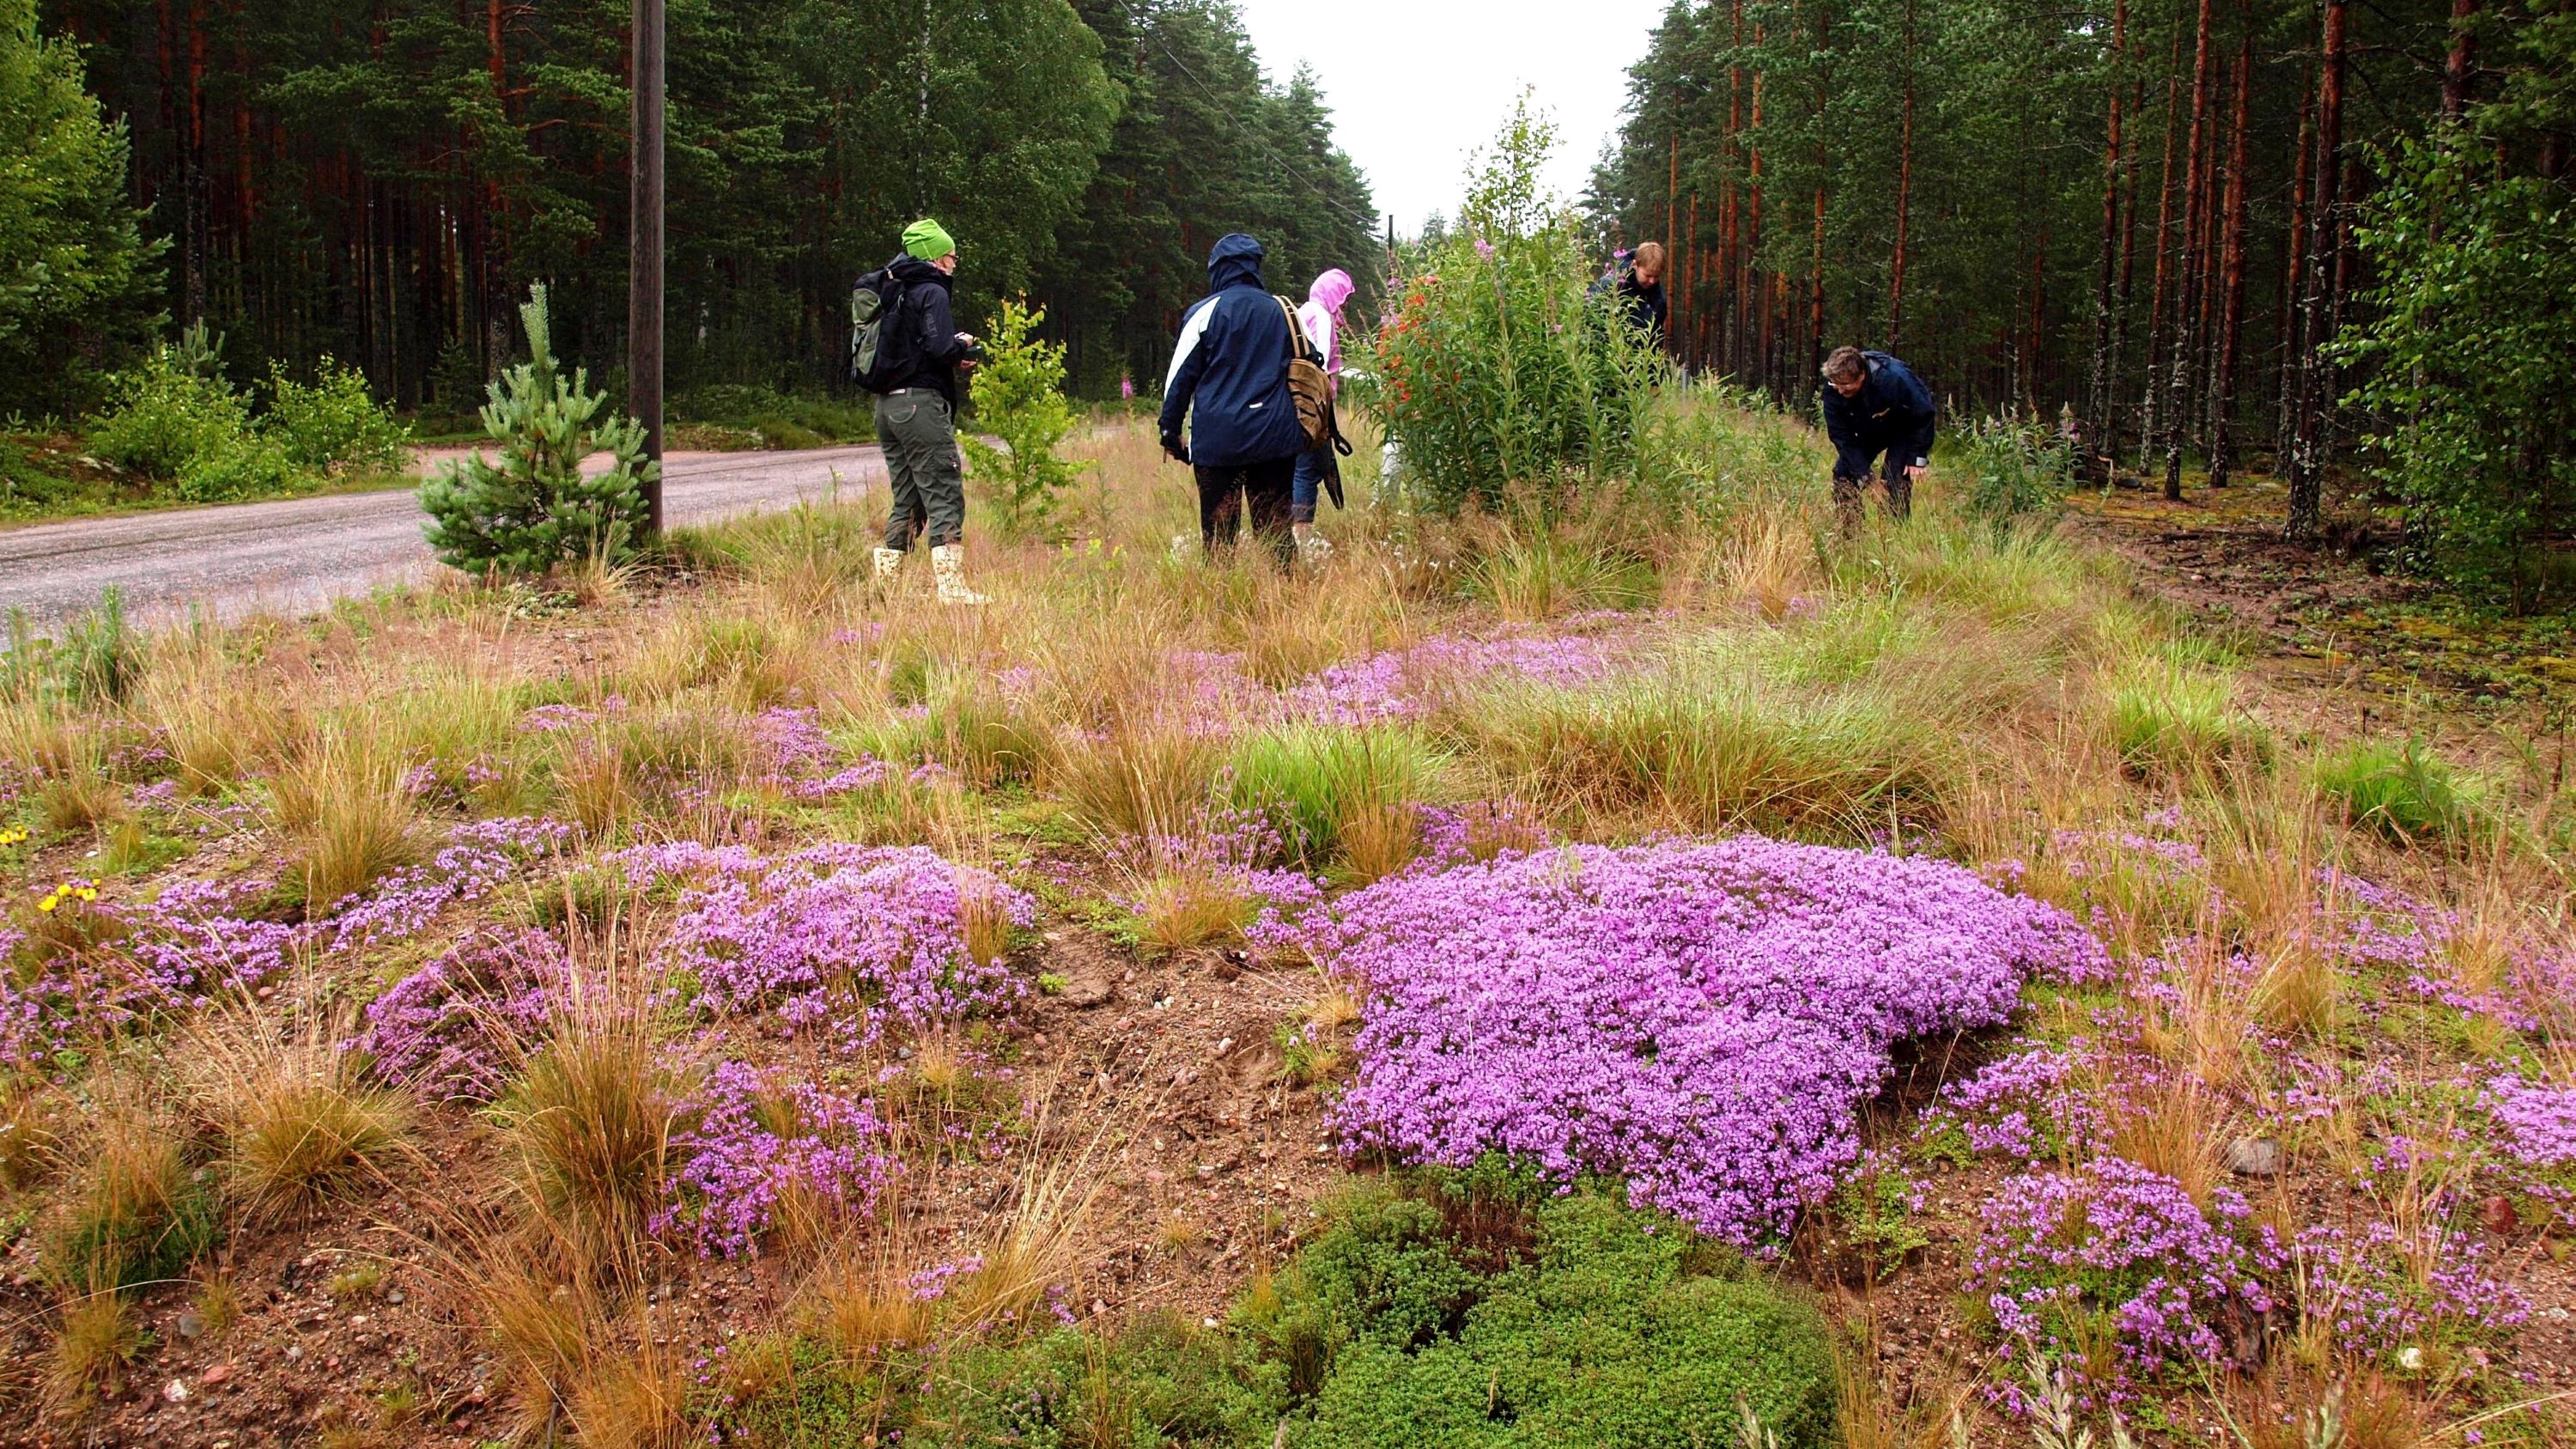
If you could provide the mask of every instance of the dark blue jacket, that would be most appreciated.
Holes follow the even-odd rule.
[[[1885,352],[1864,351],[1868,374],[1860,392],[1847,398],[1828,384],[1822,398],[1828,436],[1838,449],[1835,477],[1856,480],[1868,478],[1874,456],[1886,450],[1892,478],[1903,468],[1927,466],[1933,445],[1936,409],[1931,393],[1904,362]]]
[[[1260,271],[1263,249],[1253,237],[1235,232],[1218,240],[1208,260],[1210,294],[1185,312],[1164,389],[1159,431],[1167,441],[1179,438],[1185,413],[1190,419],[1189,458],[1194,466],[1231,467],[1291,458],[1305,450],[1306,440],[1287,381],[1290,341],[1287,313],[1267,290]]]

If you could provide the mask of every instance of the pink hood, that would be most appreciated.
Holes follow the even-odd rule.
[[[1310,286],[1305,312],[1319,311],[1331,320],[1330,341],[1326,363],[1328,373],[1338,374],[1342,368],[1341,343],[1341,310],[1356,290],[1355,282],[1345,270],[1334,267],[1319,275]]]

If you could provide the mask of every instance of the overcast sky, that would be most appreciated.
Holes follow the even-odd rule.
[[[1562,142],[1550,180],[1568,199],[1580,194],[1603,144],[1615,132],[1625,98],[1626,68],[1641,56],[1664,7],[1658,0],[1560,0],[1546,5],[1524,0],[1238,0],[1244,21],[1266,72],[1283,81],[1302,59],[1314,68],[1335,120],[1337,138],[1368,176],[1379,210],[1395,214],[1400,232],[1413,233],[1432,212],[1454,213],[1468,152],[1490,140],[1525,84],[1558,121]]]

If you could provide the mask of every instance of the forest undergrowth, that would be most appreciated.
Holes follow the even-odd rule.
[[[1836,535],[1819,444],[1797,423],[1677,388],[1639,454],[1656,487],[1591,484],[1448,518],[1411,512],[1361,449],[1329,566],[1299,574],[1174,549],[1194,502],[1141,427],[1095,427],[1055,545],[971,533],[986,608],[939,608],[924,578],[872,587],[865,508],[799,509],[684,536],[655,564],[575,568],[556,589],[454,584],[283,618],[140,637],[103,618],[12,649],[0,681],[0,1229],[9,1242],[0,1431],[24,1443],[1366,1445],[1619,1444],[2380,1446],[2567,1443],[2576,1371],[2576,947],[2567,914],[2572,815],[2546,762],[2273,709],[2265,670],[2042,517],[1990,523],[1936,470],[1911,522]]]

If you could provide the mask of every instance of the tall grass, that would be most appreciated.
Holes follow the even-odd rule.
[[[648,994],[633,977],[619,972],[576,973],[547,1037],[495,1109],[533,1225],[552,1238],[566,1261],[581,1272],[629,1275],[639,1266],[647,1221],[659,1203],[673,1133],[692,1078],[688,1063],[676,1059],[655,1028]]]
[[[1354,729],[1290,724],[1237,739],[1226,760],[1223,781],[1234,805],[1267,814],[1284,831],[1287,846],[1309,865],[1317,868],[1344,860],[1356,840],[1381,858],[1393,845],[1383,838],[1398,819],[1410,819],[1402,807],[1443,799],[1447,759],[1423,735],[1406,728]]]

